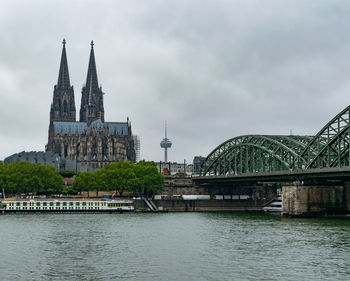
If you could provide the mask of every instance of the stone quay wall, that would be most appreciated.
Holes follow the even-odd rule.
[[[344,215],[350,213],[350,183],[345,183],[342,185],[331,185],[323,186],[319,185],[305,186],[296,182],[295,184],[288,186],[283,186],[282,191],[283,198],[282,207],[282,216],[301,217],[335,215]]]
[[[212,211],[262,211],[262,206],[257,204],[252,200],[243,200],[239,201],[227,200],[217,200],[213,199],[207,200],[193,200],[171,199],[164,199],[160,200],[153,200],[153,202],[158,208],[161,207],[171,212],[189,212]],[[135,200],[134,203],[135,211],[147,211],[148,207],[143,200]]]
[[[264,186],[260,185],[253,186],[239,185],[224,186],[220,185],[216,186],[197,186],[191,178],[187,177],[165,177],[164,186],[164,190],[156,194],[161,195],[161,200],[153,200],[157,207],[162,207],[170,211],[261,211],[265,204],[273,199],[276,195],[276,186],[272,185],[268,185]],[[180,195],[209,195],[211,200],[184,200]],[[147,211],[148,207],[143,200],[135,200],[134,206],[137,211]],[[216,199],[216,195],[220,195],[224,199]],[[247,198],[241,200],[242,196]]]

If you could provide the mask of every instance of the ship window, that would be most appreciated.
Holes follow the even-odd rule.
[[[82,205],[85,206],[86,206],[86,202],[82,202]]]
[[[73,206],[73,202],[69,202],[69,206]]]
[[[60,202],[56,202],[56,206],[60,206]]]
[[[80,202],[76,202],[76,206],[80,206]]]
[[[36,206],[40,206],[40,202],[38,202],[37,201]]]
[[[23,206],[27,206],[27,202],[23,202]]]
[[[16,202],[16,206],[20,206],[20,202]]]
[[[63,206],[67,206],[67,203],[65,202],[63,202]]]
[[[49,203],[51,207],[52,206],[55,204],[52,202]]]
[[[47,206],[47,202],[43,202],[43,206]]]

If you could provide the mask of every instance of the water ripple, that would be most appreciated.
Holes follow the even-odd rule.
[[[0,242],[0,280],[181,280],[350,280],[349,258],[350,246],[350,220],[308,219],[282,219],[278,217],[261,214],[233,213],[170,213],[168,214],[135,214],[115,215],[103,214],[69,215],[22,215],[0,216],[1,237]]]

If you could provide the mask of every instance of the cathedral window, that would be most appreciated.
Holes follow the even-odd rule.
[[[61,144],[57,143],[55,145],[55,153],[58,153],[59,155],[60,151],[60,145]]]
[[[64,100],[63,107],[63,112],[66,113],[67,113],[67,104],[66,100]]]

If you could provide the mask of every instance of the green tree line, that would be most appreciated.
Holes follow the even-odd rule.
[[[100,169],[95,172],[81,172],[76,175],[74,183],[72,187],[64,188],[62,182],[62,177],[59,172],[55,167],[38,164],[33,164],[22,161],[9,164],[3,164],[0,160],[0,190],[4,189],[7,194],[31,193],[39,195],[60,194],[76,194],[83,191],[116,191],[121,195],[125,192],[132,192],[135,194],[145,194],[150,195],[163,188],[164,178],[158,171],[154,162],[150,162],[142,161],[135,164],[131,162],[120,162],[107,164],[104,168]]]
[[[39,164],[31,164],[31,163],[22,161],[9,164],[3,164],[0,160],[0,190],[4,189],[6,194],[30,193],[34,193],[39,195],[58,194],[62,193],[63,188],[62,181],[62,177],[59,173],[57,169],[51,166],[46,166]]]
[[[95,172],[80,172],[76,177],[72,187],[65,192],[70,193],[76,193],[84,191],[116,191],[121,195],[125,192],[132,192],[135,194],[144,194],[151,195],[163,188],[164,183],[164,179],[163,175],[159,174],[155,163],[152,162],[141,161],[135,164],[131,162],[120,162],[107,164],[104,168],[100,169]]]

